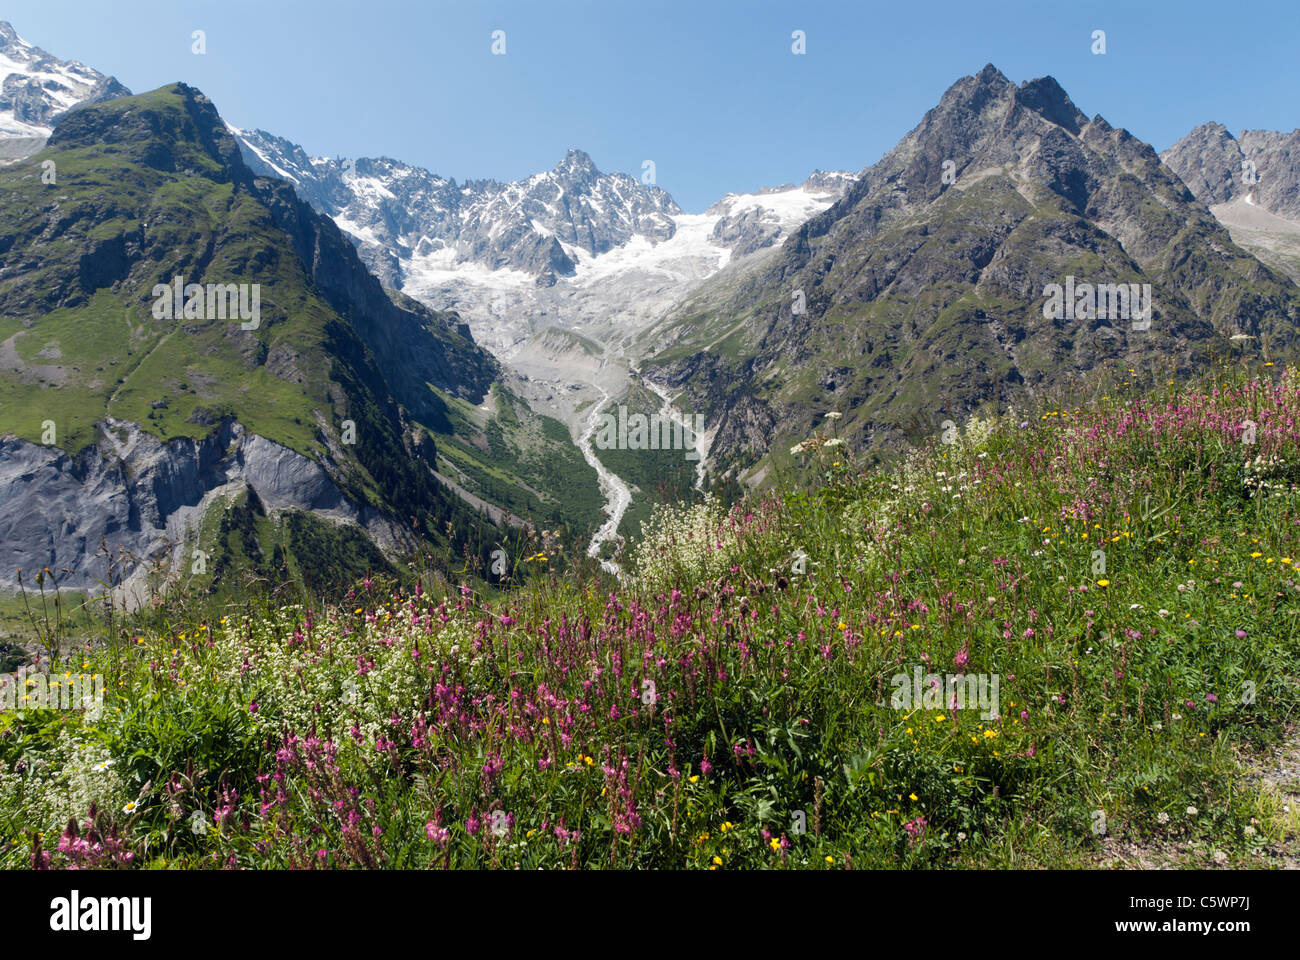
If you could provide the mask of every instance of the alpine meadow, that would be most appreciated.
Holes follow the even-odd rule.
[[[1092,918],[1160,920],[1146,896],[1237,894],[1236,881],[1170,886],[1148,870],[1272,873],[1300,866],[1300,138],[1295,123],[1297,10],[1273,3],[1265,55],[1280,73],[1216,81],[1186,48],[1250,63],[1243,26],[1191,40],[1174,5],[1144,19],[1117,3],[1050,11],[1007,0],[1005,16],[942,0],[923,42],[876,5],[592,4],[321,3],[189,8],[145,3],[18,5],[0,36],[0,867],[29,879],[69,871],[889,871],[1000,871],[1132,871],[1120,906]],[[81,881],[36,897],[39,927],[162,940],[172,910]],[[1181,917],[1239,916],[1186,902]]]

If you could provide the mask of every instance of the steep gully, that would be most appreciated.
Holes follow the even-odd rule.
[[[599,557],[604,542],[617,539],[618,528],[631,501],[631,490],[623,480],[607,469],[595,453],[592,444],[592,437],[602,418],[602,411],[609,398],[609,392],[591,383],[602,395],[601,400],[594,404],[578,441],[578,446],[587,462],[596,470],[601,490],[608,500],[605,509],[607,519],[593,536],[587,551],[590,557]],[[621,567],[614,560],[601,560],[603,570],[621,577]]]

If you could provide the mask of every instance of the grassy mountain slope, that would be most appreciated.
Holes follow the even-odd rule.
[[[434,478],[439,442],[455,442],[455,403],[480,404],[500,370],[495,360],[476,345],[459,319],[382,289],[332,222],[312,212],[283,181],[253,176],[208,98],[178,83],[150,93],[87,107],[63,119],[44,152],[0,171],[0,431],[37,443],[47,442],[52,421],[54,445],[78,458],[97,445],[109,456],[100,425],[109,419],[132,422],[162,440],[207,437],[229,420],[322,464],[347,498],[434,544],[465,546],[484,557],[496,534],[476,509]],[[154,317],[154,287],[180,275],[186,284],[259,284],[261,315],[256,329],[242,329],[239,317]],[[520,479],[503,480],[502,495],[519,497]],[[355,427],[355,439],[343,435],[346,420]]]
[[[197,620],[157,622],[130,643],[72,652],[68,667],[106,675],[104,710],[97,716],[49,709],[0,714],[0,861],[8,866],[331,867],[669,868],[1024,867],[1124,864],[1266,866],[1294,862],[1300,845],[1295,789],[1257,771],[1300,710],[1300,500],[1300,379],[1236,379],[966,425],[951,445],[932,443],[894,470],[865,470],[825,447],[777,491],[725,513],[703,505],[666,512],[632,558],[636,578],[612,590],[569,578],[535,583],[487,605],[472,595],[412,595],[369,586],[344,608],[235,606]],[[76,842],[91,829],[107,841],[94,850]],[[947,676],[957,674],[962,695],[952,703]]]
[[[537,524],[564,531],[564,539],[574,545],[588,538],[603,518],[603,503],[595,473],[572,442],[568,428],[557,419],[536,413],[503,382],[495,384],[484,404],[477,407],[465,401],[448,398],[450,432],[437,434],[440,469],[462,487],[518,517],[529,517]]]

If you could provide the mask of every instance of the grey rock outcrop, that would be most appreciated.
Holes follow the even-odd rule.
[[[250,488],[268,511],[303,510],[332,521],[358,524],[386,551],[407,546],[404,534],[370,508],[349,503],[323,466],[279,444],[247,432],[241,424],[226,419],[202,440],[183,438],[162,442],[132,424],[113,420],[100,425],[99,441],[75,455],[8,436],[0,438],[0,589],[14,588],[20,569],[29,588],[37,571],[49,567],[61,588],[95,590],[109,581],[111,556],[128,593],[137,593],[156,564],[187,571],[194,550],[205,548],[195,539],[205,512],[216,503]]]
[[[761,208],[752,207],[740,212],[722,217],[715,225],[710,235],[713,244],[731,249],[734,256],[741,257],[773,244],[782,234],[781,223]]]
[[[1263,262],[1288,274],[1294,280],[1300,283],[1300,129],[1287,133],[1248,129],[1235,139],[1222,124],[1209,123],[1199,126],[1160,156],[1183,180],[1196,197],[1211,207],[1213,214],[1230,230],[1233,240],[1249,250]]]

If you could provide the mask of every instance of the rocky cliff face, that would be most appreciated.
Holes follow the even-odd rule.
[[[15,587],[20,569],[29,588],[36,572],[49,567],[61,587],[92,591],[110,581],[110,559],[116,568],[111,579],[124,581],[123,596],[140,597],[150,575],[187,574],[200,551],[212,555],[217,547],[199,536],[204,518],[213,507],[251,490],[273,516],[284,510],[301,510],[335,522],[359,524],[382,547],[391,551],[412,547],[411,537],[373,508],[351,503],[321,465],[228,419],[202,439],[179,438],[164,442],[135,426],[109,418],[104,424],[100,441],[74,454],[11,437],[0,437],[0,589]]]
[[[1164,162],[1182,178],[1197,198],[1209,206],[1218,220],[1230,231],[1232,238],[1262,261],[1288,274],[1295,281],[1300,284],[1300,129],[1289,134],[1248,129],[1235,139],[1222,124],[1208,123],[1198,127],[1160,156]]]

